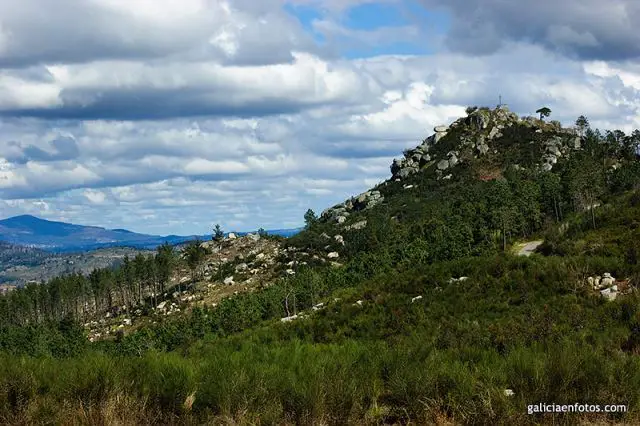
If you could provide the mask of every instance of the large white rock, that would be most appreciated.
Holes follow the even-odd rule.
[[[606,300],[611,301],[615,300],[618,294],[617,289],[612,288],[608,288],[600,291],[601,294]]]
[[[437,167],[440,170],[446,170],[449,166],[449,161],[447,160],[442,160],[438,162]]]
[[[444,132],[438,132],[437,134],[436,132],[433,138],[433,143],[436,143],[444,137],[448,133]]]
[[[608,287],[612,286],[615,282],[615,278],[611,276],[611,274],[607,272],[603,274],[603,277],[600,283],[602,287]]]

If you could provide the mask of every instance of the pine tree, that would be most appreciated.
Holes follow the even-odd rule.
[[[316,223],[318,219],[315,213],[312,209],[308,209],[304,216],[305,224],[305,228],[308,229]]]
[[[589,127],[589,122],[587,118],[583,115],[582,115],[580,116],[579,116],[575,123],[580,133],[580,136],[583,137],[585,132]]]
[[[222,241],[222,240],[224,237],[224,233],[219,224],[216,224],[213,230],[212,240],[217,242]]]
[[[551,111],[548,107],[542,107],[535,112],[539,114],[540,114],[540,120],[543,120],[543,117],[547,117],[550,115]]]

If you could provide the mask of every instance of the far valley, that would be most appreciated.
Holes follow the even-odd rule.
[[[89,274],[93,269],[114,266],[119,264],[125,256],[134,257],[137,253],[149,254],[153,251],[124,247],[105,248],[87,252],[75,253],[52,253],[37,249],[0,242],[0,284],[21,286],[31,282],[38,282],[45,281],[60,275],[74,273]]]

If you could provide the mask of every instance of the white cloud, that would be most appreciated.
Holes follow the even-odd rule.
[[[291,49],[314,50],[312,39],[304,33],[298,22],[277,7],[280,1],[246,2],[241,1],[195,0],[176,1],[172,0],[58,0],[54,2],[39,0],[22,0],[18,3],[10,0],[0,0],[0,65],[20,66],[29,64],[86,63],[97,60],[124,58],[154,59],[169,56],[189,58],[212,58],[233,63],[275,63],[289,60]],[[236,47],[230,56],[228,43],[209,43],[223,32]],[[279,28],[267,37],[263,36],[265,28]]]
[[[243,164],[235,162],[223,161],[213,161],[201,159],[193,159],[185,164],[183,169],[187,175],[196,175],[219,174],[231,174],[242,173],[248,171],[247,167]]]
[[[181,62],[147,63],[124,60],[94,62],[87,64],[60,65],[49,68],[51,75],[49,81],[36,80],[29,74],[0,74],[0,112],[10,115],[25,115],[84,119],[117,118],[121,119],[158,118],[211,115],[264,115],[298,110],[324,104],[355,103],[359,94],[367,90],[367,76],[359,74],[347,62],[330,64],[308,53],[292,52],[293,62],[285,64],[234,66],[223,66],[214,62]]]
[[[102,204],[106,201],[106,197],[105,193],[101,191],[92,190],[87,189],[83,193],[86,198],[90,203],[98,205]]]
[[[423,82],[414,82],[409,84],[401,98],[399,93],[395,92],[386,92],[381,98],[387,105],[384,109],[366,114],[352,116],[348,123],[342,124],[339,128],[346,134],[361,137],[365,135],[372,139],[412,139],[420,133],[430,133],[435,123],[447,123],[464,114],[464,107],[453,105],[431,105],[430,100],[435,88]]]

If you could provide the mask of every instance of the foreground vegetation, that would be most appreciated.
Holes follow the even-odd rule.
[[[118,343],[104,343],[102,347],[78,346],[73,356],[59,358],[4,355],[0,369],[0,400],[3,423],[56,420],[62,424],[69,415],[80,422],[99,423],[114,415],[127,424],[216,422],[230,419],[244,423],[282,423],[301,424],[323,421],[331,424],[393,422],[429,423],[449,419],[457,422],[527,424],[541,419],[526,415],[525,406],[537,402],[627,404],[632,414],[640,409],[637,387],[640,383],[640,314],[636,295],[608,304],[584,288],[575,288],[579,270],[611,265],[613,259],[554,258],[497,256],[423,265],[415,270],[381,275],[356,288],[341,290],[340,299],[305,319],[289,324],[266,321],[250,330],[234,334],[204,317],[190,319],[189,329],[217,329],[217,333],[207,332],[198,341],[184,345],[169,353],[153,349],[139,352],[141,336],[129,336]],[[448,284],[449,277],[464,273],[469,280]],[[242,310],[227,311],[230,316],[242,317]],[[513,389],[515,397],[505,397],[504,389]],[[410,303],[418,293],[423,299]]]
[[[289,246],[314,253],[327,245],[325,234],[344,234],[345,247],[338,247],[342,266],[309,266],[263,290],[226,299],[215,308],[200,309],[111,340],[90,344],[77,323],[92,313],[86,306],[108,306],[111,298],[132,306],[144,304],[146,291],[164,290],[171,270],[176,267],[169,247],[161,248],[155,257],[136,260],[113,272],[97,271],[89,277],[63,277],[42,288],[29,287],[1,300],[0,421],[4,424],[407,424],[569,424],[592,421],[640,422],[640,301],[636,292],[608,303],[586,285],[586,277],[607,273],[639,283],[640,177],[633,139],[620,134],[588,132],[584,150],[559,162],[552,173],[535,172],[526,162],[528,154],[516,149],[518,133],[502,140],[508,153],[501,164],[471,165],[504,169],[502,178],[488,182],[474,179],[471,168],[461,169],[450,182],[436,181],[428,169],[406,182],[391,182],[380,187],[386,203],[353,216],[352,221],[367,219],[366,228],[347,232],[308,216],[308,230],[288,240]],[[630,412],[604,415],[574,414],[527,415],[526,406],[538,403],[626,404]],[[511,255],[507,247],[519,239],[545,238],[541,253],[528,258]],[[286,323],[279,320],[293,313],[304,314]],[[55,289],[65,289],[64,297],[55,296]]]

